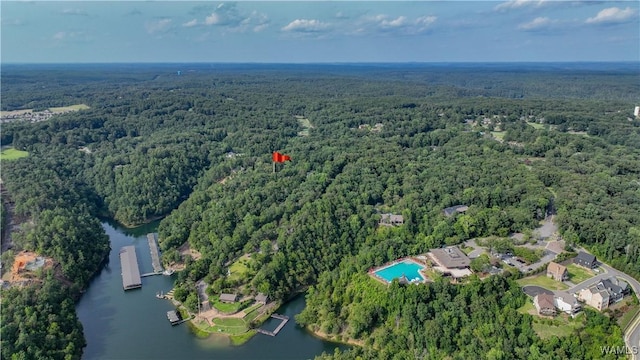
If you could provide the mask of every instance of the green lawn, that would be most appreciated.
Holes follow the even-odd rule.
[[[527,301],[523,306],[516,310],[520,313],[523,314],[531,314],[535,312],[535,308],[532,302],[531,301]]]
[[[569,281],[575,284],[578,284],[588,279],[593,277],[594,275],[593,271],[587,269],[574,264],[570,264],[566,267],[569,274]]]
[[[251,260],[250,254],[245,254],[232,264],[229,268],[230,275],[229,276],[229,280],[233,281],[238,280],[242,278],[250,272],[248,265]]]
[[[640,306],[638,305],[634,305],[629,308],[624,314],[624,315],[619,318],[618,321],[620,328],[624,330],[635,317],[636,315],[640,313]]]
[[[245,321],[241,318],[215,318],[211,320],[218,326],[227,326],[231,327],[246,326]]]
[[[29,153],[25,151],[19,150],[9,147],[2,149],[0,153],[0,159],[5,160],[13,160],[21,158],[26,157],[30,154]]]
[[[562,318],[562,315],[555,317],[552,321],[551,319],[551,324],[547,323],[548,320],[544,319],[536,319],[532,324],[533,329],[541,339],[545,339],[553,337],[559,337],[568,336],[572,334],[574,330],[579,328],[583,325],[581,320],[574,320],[572,323]],[[585,318],[583,316],[578,319]]]
[[[85,104],[76,104],[78,105],[73,105],[62,107],[55,107],[49,108],[50,111],[55,113],[56,112],[62,112],[73,111],[89,109],[90,107]]]
[[[501,141],[502,141],[505,135],[505,132],[503,131],[492,131],[491,133],[493,137]]]
[[[238,346],[243,344],[245,343],[258,332],[255,330],[250,330],[246,332],[246,333],[238,335],[234,335],[230,336],[230,338],[232,345]]]
[[[569,287],[563,283],[559,282],[545,276],[545,274],[537,275],[538,276],[529,277],[517,280],[518,284],[522,286],[529,285],[536,285],[551,290],[564,290]]]
[[[236,312],[240,310],[242,303],[238,302],[230,303],[221,302],[217,297],[213,300],[212,306],[214,307],[220,311],[226,314],[231,314]]]
[[[537,123],[532,122],[528,122],[526,123],[536,129],[544,129],[546,125]]]

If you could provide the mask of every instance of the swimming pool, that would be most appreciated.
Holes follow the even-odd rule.
[[[375,271],[375,274],[389,283],[394,279],[402,277],[404,274],[409,281],[414,281],[423,282],[424,280],[423,276],[418,272],[425,267],[410,260],[404,260],[404,261],[395,263],[388,266]]]

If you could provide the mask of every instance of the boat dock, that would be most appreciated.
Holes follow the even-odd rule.
[[[256,331],[263,334],[271,336],[276,336],[289,320],[289,317],[284,315],[276,314],[272,314],[271,317],[277,319],[281,320],[281,323],[272,331],[270,331],[262,329],[257,329]]]
[[[121,265],[121,272],[123,284],[123,289],[128,290],[142,287],[140,273],[136,255],[135,246],[125,246],[121,248],[119,253]]]
[[[150,232],[147,236],[149,246],[152,260],[152,266],[155,273],[162,273],[164,269],[163,268],[160,260],[160,256],[155,234]],[[146,275],[149,276],[151,275]]]

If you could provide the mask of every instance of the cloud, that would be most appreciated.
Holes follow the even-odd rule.
[[[385,14],[380,14],[373,16],[364,16],[356,23],[356,30],[352,32],[353,34],[384,33],[388,33],[392,32],[407,35],[412,35],[424,33],[431,28],[438,18],[432,15],[428,16],[422,16],[412,20],[405,16],[392,17]]]
[[[296,19],[280,29],[283,31],[288,32],[311,33],[315,33],[327,31],[331,28],[331,24],[322,22],[318,20],[314,19]]]
[[[585,23],[590,24],[605,24],[622,23],[628,21],[636,15],[636,10],[629,7],[622,9],[616,7],[612,7],[601,10],[595,17],[591,17],[586,20]]]
[[[245,17],[241,15],[237,8],[236,3],[226,4],[221,2],[216,8],[210,15],[205,18],[204,23],[207,25],[227,25],[232,27],[237,26],[243,21]]]
[[[162,19],[145,23],[145,27],[148,33],[152,34],[164,31],[171,25],[172,21],[173,20],[169,19],[165,18],[166,19]]]
[[[270,21],[267,15],[254,11],[250,13],[239,10],[236,3],[227,4],[223,3],[215,8],[209,15],[205,17],[202,23],[209,26],[219,26],[224,27],[228,30],[234,32],[242,32],[250,30],[257,32],[262,31],[269,26]]]
[[[88,35],[83,31],[60,31],[55,33],[52,37],[52,39],[59,43],[63,41],[68,42],[74,41],[75,42],[84,42],[90,40]]]
[[[85,11],[80,9],[74,8],[69,8],[62,10],[60,13],[64,15],[81,16],[88,16],[88,13]]]
[[[554,21],[547,17],[538,17],[533,20],[529,22],[518,25],[518,29],[526,31],[536,31],[548,29],[550,25],[554,23]]]
[[[197,19],[193,19],[189,21],[182,24],[183,27],[192,27],[198,25],[198,23]]]
[[[514,9],[529,7],[541,7],[549,2],[546,0],[514,0],[508,1],[497,5],[494,9],[498,11],[506,11]]]

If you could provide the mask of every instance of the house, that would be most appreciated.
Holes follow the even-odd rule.
[[[581,290],[578,294],[578,299],[585,302],[588,305],[597,309],[601,311],[609,306],[609,294],[602,284],[600,283],[590,287],[586,289]]]
[[[609,279],[604,279],[599,283],[606,289],[609,294],[609,303],[612,304],[621,300],[624,296],[623,290],[617,283],[617,279],[613,278]]]
[[[265,305],[267,304],[269,299],[268,300],[268,295],[261,293],[257,293],[259,294],[255,296],[255,301],[261,304]]]
[[[554,302],[554,298],[552,294],[541,293],[535,296],[533,302],[534,300],[534,305],[536,309],[540,315],[552,316],[556,314],[556,310]]]
[[[568,279],[568,274],[566,266],[553,262],[548,263],[547,272],[547,277],[549,277],[557,281],[561,282]]]
[[[557,309],[570,315],[573,316],[581,310],[581,306],[575,297],[564,291],[556,291],[554,298],[554,304]]]
[[[596,267],[596,258],[594,255],[588,254],[584,252],[579,252],[574,261],[575,264],[582,266],[589,269],[592,269]]]
[[[457,212],[458,213],[462,213],[468,210],[468,206],[464,205],[458,205],[450,207],[443,209],[445,216],[449,217],[453,215]]]
[[[381,218],[379,224],[379,225],[388,226],[398,226],[403,224],[404,220],[402,215],[396,215],[388,213],[384,214],[381,214]]]
[[[238,295],[236,294],[230,294],[222,293],[219,298],[220,301],[223,302],[229,303],[236,302],[238,299]]]

